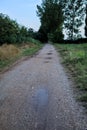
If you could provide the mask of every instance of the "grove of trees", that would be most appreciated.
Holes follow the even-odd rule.
[[[66,29],[66,33],[68,37],[69,40],[73,40],[77,39],[80,35],[80,31],[79,26],[80,28],[83,23],[84,19],[84,11],[83,0],[67,0],[69,1],[64,0],[66,1],[64,2],[65,1],[63,0],[64,3],[62,4],[64,4],[65,2],[65,6],[62,6],[64,11],[64,28]]]
[[[50,39],[55,42],[58,41],[62,40],[64,37],[63,33],[65,29],[66,36],[67,34],[67,39],[70,40],[75,40],[82,37],[81,36],[80,28],[84,22],[85,10],[86,6],[85,5],[84,0],[42,0],[42,2],[41,6],[38,6],[37,4],[37,14],[40,19],[41,25],[39,31],[40,32],[44,34],[46,38]],[[86,13],[87,15],[87,10]],[[87,22],[87,18],[86,21]],[[87,23],[85,24],[87,25]]]
[[[29,28],[31,29],[28,29],[24,26],[19,25],[16,21],[9,18],[10,17],[1,13],[0,14],[0,44],[2,45],[4,43],[19,43],[28,42],[32,36],[33,37],[34,37],[34,33],[33,29]]]
[[[63,17],[63,13],[59,3],[58,4],[57,0],[43,0],[41,6],[38,6],[37,4],[37,10],[38,8],[37,15],[39,16],[41,24],[41,26],[39,30],[39,32],[43,33],[46,39],[48,37],[49,39],[55,42],[56,41],[60,38],[60,40],[63,39],[64,36],[63,35],[62,29],[63,21],[64,20]]]

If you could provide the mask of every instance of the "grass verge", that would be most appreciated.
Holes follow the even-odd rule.
[[[86,102],[87,104],[87,44],[55,44],[55,46],[62,56],[63,63],[66,65],[66,68],[67,66],[73,76],[76,82],[76,86],[78,87],[82,94],[80,95],[78,99],[83,102]]]
[[[11,66],[9,65],[11,65],[15,62],[23,57],[30,56],[34,55],[35,54],[41,49],[43,45],[37,41],[34,40],[34,43],[29,43],[23,44],[17,45],[19,44],[15,45],[10,45],[4,44],[4,45],[0,47],[0,72],[1,72],[7,68]]]

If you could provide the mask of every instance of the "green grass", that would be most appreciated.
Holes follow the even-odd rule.
[[[23,57],[27,56],[31,56],[37,53],[43,46],[42,44],[37,41],[34,40],[34,43],[30,43],[30,46],[27,42],[27,47],[24,47],[24,44],[22,49],[22,44],[20,48],[20,46],[18,46],[19,52],[16,56],[13,57],[13,56],[9,58],[5,59],[1,59],[0,62],[0,72],[1,72],[6,68],[10,67],[10,65],[11,65],[15,62]],[[16,45],[16,47],[17,47],[17,46]],[[28,48],[28,46],[29,46],[29,47]]]
[[[38,51],[42,46],[38,44],[39,45],[37,45],[34,47],[28,48],[23,50],[22,52],[22,56],[30,56],[36,53],[37,51],[38,53]]]
[[[62,57],[63,62],[68,68],[75,79],[77,87],[82,91],[83,91],[83,93],[80,98],[81,101],[83,101],[83,100],[87,102],[87,44],[65,44],[67,45],[63,44],[57,44],[55,45],[58,50],[59,51],[63,58]],[[85,94],[84,92],[85,90]]]
[[[87,102],[87,93],[85,94],[81,94],[83,95],[79,96],[78,100],[82,101],[83,102]]]

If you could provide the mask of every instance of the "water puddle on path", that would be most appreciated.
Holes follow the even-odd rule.
[[[45,130],[46,128],[46,124],[47,120],[46,122],[47,118],[47,109],[49,97],[48,90],[47,89],[43,87],[44,88],[38,88],[34,93],[33,102],[35,113],[35,130]]]
[[[40,109],[45,107],[46,105],[47,107],[48,101],[48,91],[46,89],[42,88],[38,89],[35,93],[34,98],[33,96],[34,101],[33,99],[34,103],[35,108]]]

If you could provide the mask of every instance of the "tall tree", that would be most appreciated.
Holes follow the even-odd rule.
[[[66,7],[64,11],[65,11],[64,14],[65,17],[63,18],[65,18],[64,25],[65,26],[68,37],[68,39],[73,40],[79,35],[80,31],[79,27],[82,25],[84,20],[83,21],[84,15],[84,10],[83,12],[84,9],[83,4],[83,0],[69,0],[67,3]]]
[[[58,0],[43,0],[41,6],[37,6],[38,11],[37,12],[38,15],[40,19],[41,23],[41,27],[40,27],[43,32],[48,35],[53,34],[55,33],[53,32],[57,32],[57,30],[61,31],[57,33],[61,33],[62,35],[62,30],[63,16],[62,10],[59,4]]]
[[[18,23],[17,25],[16,21],[10,19],[8,16],[1,13],[0,14],[0,43],[6,43],[4,42],[9,43],[10,43],[14,42],[12,43],[16,42],[17,34],[19,28],[18,27]]]
[[[86,5],[86,13],[85,24],[85,35],[87,38],[87,3]]]

